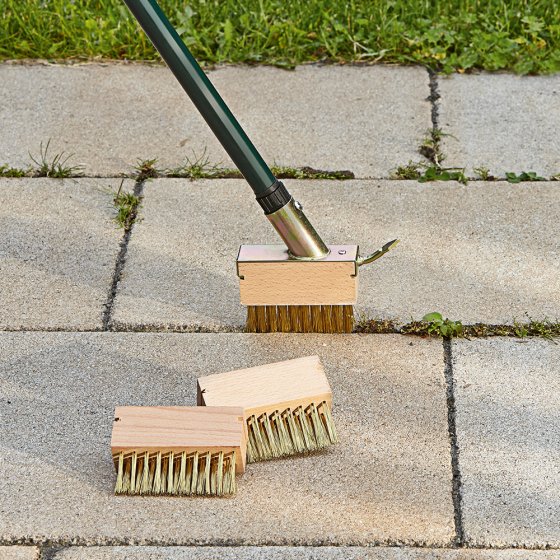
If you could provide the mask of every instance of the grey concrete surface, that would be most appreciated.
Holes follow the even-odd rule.
[[[527,311],[533,318],[560,318],[560,228],[557,217],[560,212],[560,190],[557,183],[533,184],[529,187],[504,183],[472,183],[467,186],[451,183],[438,185],[391,181],[319,182],[286,182],[292,193],[302,202],[310,219],[324,239],[335,244],[357,243],[365,253],[398,236],[402,242],[381,260],[360,269],[357,314],[372,318],[388,318],[405,322],[435,310],[464,323],[511,323],[515,317],[523,322]],[[234,261],[240,244],[280,243],[274,231],[262,214],[244,181],[213,181],[159,180],[146,184],[142,220],[135,226],[129,246],[125,273],[118,289],[113,321],[121,327],[148,325],[160,327],[213,329],[243,326],[246,311],[239,303],[239,290]]]
[[[527,341],[504,339],[468,341],[453,343],[453,367],[456,383],[456,419],[462,487],[463,526],[467,543],[478,546],[499,546],[560,547],[560,370],[560,346],[546,340],[534,339]]]
[[[0,546],[0,560],[39,560],[39,550],[37,547],[27,546]]]
[[[557,132],[560,127],[560,75],[523,77],[505,74],[481,74],[477,75],[455,75],[438,78],[440,98],[439,117],[440,127],[452,136],[444,136],[442,140],[443,151],[447,156],[444,165],[466,167],[469,175],[473,175],[473,168],[485,166],[495,175],[504,177],[506,172],[534,171],[547,178],[560,172],[560,140]]]
[[[0,511],[0,540],[22,539],[63,544],[195,544],[362,545],[376,542],[444,546],[451,542],[454,532],[442,343],[436,340],[410,340],[399,335],[304,336],[290,335],[109,333],[0,333],[0,432]],[[114,497],[115,475],[110,453],[110,433],[115,405],[195,405],[196,376],[314,354],[320,354],[333,390],[335,419],[341,443],[313,456],[253,464],[239,480],[238,496],[228,499],[203,499]]]
[[[377,548],[353,547],[208,547],[99,547],[85,548],[73,547],[61,551],[55,554],[53,560],[285,560],[441,560],[557,560],[559,556],[558,551],[496,550],[459,550],[382,547]]]
[[[22,167],[29,162],[28,152],[38,153],[40,142],[51,138],[52,154],[62,150],[75,154],[71,161],[84,166],[87,173],[103,175],[128,172],[138,159],[158,158],[160,167],[176,167],[187,157],[201,156],[204,150],[212,162],[232,166],[227,155],[167,68],[135,64],[92,64],[72,66],[18,65],[0,65],[0,122],[8,123],[0,137],[0,162]],[[266,160],[279,165],[308,166],[323,169],[350,169],[358,176],[388,176],[392,168],[417,157],[418,140],[431,125],[428,74],[423,68],[300,66],[294,72],[271,68],[223,67],[209,73],[211,79]]]
[[[0,179],[0,329],[101,329],[103,309],[108,297],[122,233],[113,220],[114,212],[110,190],[119,186],[119,180],[81,179]],[[124,188],[132,188],[132,182],[127,182]]]

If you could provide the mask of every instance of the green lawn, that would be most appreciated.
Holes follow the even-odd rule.
[[[290,66],[304,61],[419,63],[447,72],[475,69],[510,70],[522,74],[560,71],[560,2],[556,0],[435,0],[362,0],[162,0],[161,4],[197,58],[206,63],[229,62],[262,63]],[[95,58],[140,60],[155,59],[157,55],[120,0],[0,0],[0,58],[91,59]]]

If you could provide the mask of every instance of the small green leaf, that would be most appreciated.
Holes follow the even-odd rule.
[[[440,312],[433,312],[425,315],[422,319],[422,321],[427,322],[439,322],[443,321],[443,318]]]

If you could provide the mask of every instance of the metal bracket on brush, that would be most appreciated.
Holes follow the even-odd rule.
[[[379,249],[369,255],[365,256],[358,256],[356,260],[357,266],[362,266],[370,263],[380,258],[393,248],[399,243],[400,239],[396,239],[388,242]]]

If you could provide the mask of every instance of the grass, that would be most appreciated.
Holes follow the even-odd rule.
[[[307,61],[417,63],[445,72],[478,70],[512,70],[521,74],[554,72],[560,69],[560,3],[554,0],[450,0],[446,2],[428,2],[424,0],[361,1],[351,0],[313,0],[306,2],[286,0],[161,0],[162,6],[195,56],[205,63],[233,62],[274,64],[287,67]],[[155,51],[120,0],[0,0],[0,58],[97,59],[157,60]]]
[[[29,155],[32,161],[38,167],[32,172],[34,177],[38,177],[61,178],[78,177],[82,175],[82,167],[68,165],[68,161],[72,158],[72,154],[66,155],[64,151],[53,155],[49,155],[50,138],[44,147],[42,141],[40,145],[40,154],[36,157],[30,154]]]
[[[192,157],[187,156],[182,164],[176,167],[168,169],[159,169],[156,165],[158,159],[140,160],[135,168],[134,179],[141,181],[156,177],[200,179],[216,179],[243,178],[242,174],[236,169],[228,168],[212,163],[204,150],[200,156],[194,153]],[[312,179],[335,180],[347,180],[355,178],[354,173],[347,170],[337,170],[331,171],[319,170],[309,167],[271,166],[272,173],[279,179]]]
[[[0,165],[0,177],[4,177],[19,178],[28,176],[31,170],[25,170],[20,168],[16,168],[6,165]]]
[[[122,192],[123,180],[120,185],[113,199],[113,203],[116,210],[115,220],[118,226],[126,230],[130,229],[135,220],[140,203],[140,198],[132,193]]]

